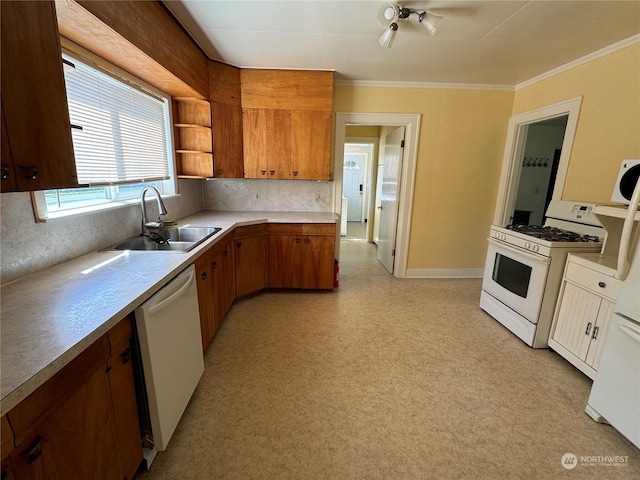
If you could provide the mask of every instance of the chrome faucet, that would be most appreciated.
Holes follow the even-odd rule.
[[[159,192],[154,186],[147,186],[142,190],[140,198],[142,212],[141,235],[146,235],[150,229],[157,230],[161,230],[164,224],[160,218],[160,216],[168,214]],[[152,190],[156,195],[158,207],[158,218],[157,222],[148,222],[145,200],[145,195],[148,190]]]

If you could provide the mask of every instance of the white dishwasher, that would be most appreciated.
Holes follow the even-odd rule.
[[[144,454],[149,465],[157,452],[165,450],[170,439],[200,379],[204,369],[195,269],[192,265],[177,276],[135,311],[137,330],[149,409],[154,448]]]

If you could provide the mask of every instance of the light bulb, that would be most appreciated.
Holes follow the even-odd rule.
[[[437,28],[444,17],[439,15],[435,15],[427,12],[424,12],[419,15],[419,21],[422,26],[433,36],[436,32]]]

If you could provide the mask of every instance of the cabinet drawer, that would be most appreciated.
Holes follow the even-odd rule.
[[[243,226],[235,228],[235,239],[239,239],[258,236],[266,234],[267,230],[267,224],[260,224],[258,225]]]
[[[590,290],[600,295],[615,301],[617,298],[621,283],[620,280],[613,278],[602,273],[571,262],[567,264],[566,279],[574,283]]]
[[[302,233],[302,224],[268,224],[268,234],[292,234],[294,235]]]
[[[302,235],[335,235],[336,231],[336,227],[335,223],[331,224],[302,224]]]

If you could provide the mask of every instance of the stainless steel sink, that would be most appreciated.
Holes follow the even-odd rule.
[[[161,232],[161,236],[168,241],[158,242],[147,236],[132,237],[105,250],[125,250],[148,251],[162,251],[185,252],[189,251],[221,230],[219,227],[168,227]]]

